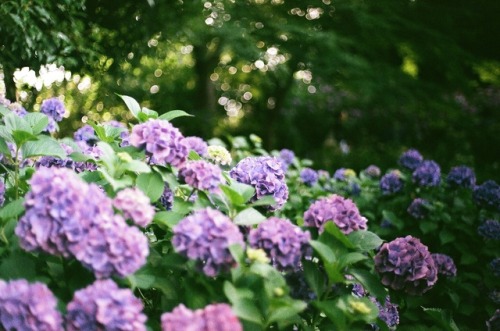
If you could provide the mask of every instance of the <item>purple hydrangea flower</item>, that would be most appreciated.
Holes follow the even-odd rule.
[[[491,318],[487,321],[486,320],[486,325],[488,329],[488,331],[496,331],[500,330],[500,309],[497,309]]]
[[[2,180],[1,182],[0,180],[0,206],[2,206],[4,204],[5,200],[5,185]]]
[[[54,295],[45,284],[39,283],[30,284],[23,279],[6,282],[0,279],[0,330],[12,330],[35,331],[41,330],[48,331],[63,331],[62,324],[62,318],[57,309],[57,301]]]
[[[198,137],[194,136],[189,136],[191,137],[186,137],[184,141],[187,145],[189,150],[191,150],[195,151],[198,155],[203,156],[207,155],[208,144],[202,139]]]
[[[438,270],[432,257],[428,250],[427,246],[423,245],[420,240],[411,236],[397,238],[389,243],[384,243],[374,258],[375,266],[376,271],[381,275],[382,284],[396,290],[403,290],[407,293],[413,295],[420,295],[426,292],[436,283]]]
[[[94,145],[94,144],[97,139],[97,137],[94,130],[92,126],[88,125],[85,125],[74,132],[74,140],[77,141],[83,141],[89,145]]]
[[[146,315],[142,312],[143,308],[142,301],[134,296],[130,289],[120,289],[113,281],[109,280],[98,280],[84,289],[76,291],[72,300],[67,306],[66,325],[67,331],[94,330],[107,330],[126,331],[130,330],[139,331],[146,330],[145,323],[147,319]]]
[[[181,304],[175,308],[172,312],[164,313],[161,318],[162,331],[243,331],[242,326],[235,314],[232,311],[230,306],[226,304],[212,304],[207,306],[203,309],[200,309],[193,311]]]
[[[439,274],[449,277],[454,277],[457,273],[457,269],[453,260],[450,256],[444,254],[434,253],[435,254],[431,254],[432,258],[434,261],[437,268]]]
[[[365,174],[370,177],[375,178],[379,177],[381,175],[381,171],[379,167],[375,165],[369,165],[364,171]]]
[[[168,184],[165,184],[163,193],[162,194],[160,198],[160,202],[164,208],[168,211],[172,209],[174,201],[174,195]]]
[[[0,94],[0,105],[2,105],[6,107],[8,107],[11,103],[11,101],[5,97],[5,94],[1,93]]]
[[[272,217],[267,220],[259,224],[257,228],[251,230],[248,237],[251,248],[261,248],[268,254],[271,259],[273,265],[280,270],[297,270],[300,266],[300,262],[302,258],[307,252],[309,248],[310,234],[301,230],[299,227],[293,224],[288,220],[275,217]]]
[[[380,183],[380,187],[383,195],[387,195],[397,193],[403,190],[404,184],[404,183],[398,171],[393,171],[387,174],[386,174],[381,178]]]
[[[270,211],[278,210],[282,208],[288,198],[288,188],[285,180],[285,176],[280,162],[277,158],[265,156],[260,157],[248,157],[240,161],[230,172],[231,177],[241,183],[252,185],[255,189],[256,193],[252,200],[254,201],[268,195],[272,195],[276,201],[275,205],[269,207]]]
[[[196,161],[189,161],[185,163],[179,172],[179,177],[185,181],[189,185],[194,188],[201,190],[207,190],[213,192],[217,190],[223,179],[222,177],[222,173],[219,167],[216,165],[203,160]]]
[[[323,232],[325,224],[330,221],[334,222],[337,226],[344,234],[348,234],[354,231],[363,230],[367,230],[367,219],[361,215],[357,207],[352,200],[334,194],[328,197],[322,198],[314,202],[304,214],[304,225],[318,228],[319,232]]]
[[[310,168],[305,168],[301,171],[300,176],[300,178],[303,183],[310,186],[314,185],[318,180],[318,173],[312,169]]]
[[[413,149],[409,149],[400,156],[399,163],[402,166],[412,171],[416,169],[420,164],[423,160],[423,156],[417,150]]]
[[[492,207],[500,210],[500,186],[494,180],[489,180],[474,188],[473,193],[473,198],[476,203],[481,206]]]
[[[293,163],[295,159],[295,155],[293,151],[288,149],[282,149],[279,154],[279,160],[281,163],[283,171],[285,171],[286,172],[289,166]]]
[[[425,218],[428,214],[429,210],[428,211],[428,206],[430,205],[429,201],[426,200],[421,198],[415,198],[410,205],[407,210],[407,211],[413,218],[417,219],[421,219]]]
[[[113,200],[114,207],[122,211],[125,218],[132,220],[136,224],[142,227],[145,227],[151,223],[155,213],[154,207],[151,205],[150,200],[143,192],[143,191],[137,188],[127,188],[118,192],[116,196]]]
[[[41,113],[45,114],[50,118],[51,118],[56,122],[60,122],[63,118],[64,113],[65,114],[66,110],[62,101],[55,97],[53,98],[47,99],[43,101],[40,110]]]
[[[391,302],[389,296],[386,297],[384,305],[383,305],[374,297],[370,296],[369,299],[378,306],[379,312],[378,317],[390,328],[395,328],[399,323],[399,316],[398,305]]]
[[[418,184],[416,185],[429,187],[432,186],[437,186],[440,184],[441,176],[441,171],[439,165],[435,162],[431,160],[426,160],[421,162],[419,166],[415,169],[412,175],[413,181]]]
[[[464,166],[458,166],[451,169],[447,177],[447,183],[451,186],[456,187],[471,188],[475,187],[476,179],[474,172],[471,168]]]
[[[346,168],[340,168],[336,170],[333,176],[333,178],[337,180],[342,181],[346,179],[345,174]]]
[[[500,222],[499,222],[495,220],[487,220],[480,225],[477,230],[480,235],[487,239],[498,240],[500,240]]]
[[[328,180],[330,177],[330,173],[329,175],[328,171],[324,170],[319,170],[317,171],[318,177],[318,179],[321,180]]]
[[[229,245],[238,244],[244,247],[243,236],[236,225],[225,215],[214,209],[207,208],[196,211],[191,215],[180,221],[173,229],[174,234],[172,242],[176,252],[193,260],[197,260],[204,273],[208,276],[212,277],[227,270],[236,264],[232,256],[229,251]]]
[[[189,150],[187,144],[185,144],[183,136],[180,131],[167,121],[158,119],[156,120],[150,119],[149,121],[134,126],[129,139],[131,145],[145,150],[147,155],[152,163],[159,164],[169,164],[176,167],[180,166],[186,161]]]
[[[20,104],[16,102],[9,104],[9,109],[15,113],[20,117],[23,117],[27,115],[28,113],[26,109]]]
[[[500,258],[496,258],[490,262],[490,267],[493,271],[493,273],[496,277],[500,277]]]

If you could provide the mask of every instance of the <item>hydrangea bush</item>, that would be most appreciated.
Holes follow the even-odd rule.
[[[62,125],[67,111],[58,97],[44,101],[40,112],[28,112],[22,106],[0,98],[0,163],[0,330],[191,330],[195,331],[230,330],[349,330],[482,329],[498,325],[499,238],[498,229],[500,199],[498,184],[490,180],[478,184],[472,169],[461,165],[444,174],[436,162],[426,160],[416,149],[403,153],[399,161],[401,167],[383,170],[373,164],[357,173],[352,169],[315,169],[311,161],[297,157],[292,150],[264,151],[260,137],[229,137],[226,141],[184,136],[173,123],[177,117],[190,115],[179,110],[160,115],[127,96],[121,96],[135,119],[127,126],[120,122],[86,123],[69,137],[58,137],[58,125]]]

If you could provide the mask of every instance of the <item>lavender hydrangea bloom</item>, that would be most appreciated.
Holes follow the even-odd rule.
[[[151,223],[155,213],[154,207],[151,205],[150,200],[143,192],[143,191],[137,188],[127,188],[118,192],[116,196],[113,200],[114,207],[122,211],[125,218],[132,220],[136,224],[142,227],[145,227]]]
[[[380,187],[383,195],[387,195],[397,193],[403,190],[404,184],[404,183],[398,171],[393,171],[387,174],[386,174],[381,178],[380,183]]]
[[[168,184],[165,184],[163,193],[162,194],[160,198],[160,202],[164,208],[168,211],[172,209],[174,200],[174,195]]]
[[[169,164],[176,167],[180,166],[186,161],[189,150],[187,144],[185,144],[183,136],[180,131],[167,121],[158,119],[156,120],[150,119],[149,121],[134,126],[129,140],[131,145],[145,150],[152,163],[161,164]]]
[[[66,110],[62,101],[55,97],[53,98],[47,99],[43,101],[40,110],[41,113],[45,114],[51,118],[56,122],[60,122],[62,120],[64,113],[65,115]]]
[[[278,159],[273,157],[263,156],[261,157],[248,157],[240,161],[230,172],[231,177],[241,183],[252,185],[255,189],[256,193],[252,200],[254,201],[268,195],[272,195],[276,201],[275,205],[269,207],[270,211],[278,210],[282,208],[288,198],[288,188],[285,180],[285,176],[281,166],[282,165]]]
[[[120,289],[113,281],[109,280],[98,280],[84,289],[76,291],[72,300],[67,306],[66,327],[68,331],[93,330],[138,331],[146,331],[145,323],[147,319],[146,315],[142,313],[143,307],[142,301],[134,296],[130,289]]]
[[[301,171],[300,176],[301,180],[304,184],[312,186],[313,185],[318,181],[318,173],[312,169],[310,168],[305,168]]]
[[[236,225],[225,215],[214,209],[207,208],[196,211],[191,215],[180,221],[173,229],[174,234],[172,242],[176,252],[193,260],[197,260],[204,273],[208,276],[212,277],[221,272],[225,272],[236,263],[229,251],[229,245],[238,244],[244,247],[243,236]]]
[[[63,331],[62,324],[62,318],[60,314],[57,310],[57,301],[55,297],[45,284],[39,283],[30,284],[24,279],[7,282],[0,280],[0,329],[7,330],[40,331],[38,330],[51,331]]]
[[[491,207],[500,210],[500,186],[494,180],[489,180],[474,188],[473,193],[473,198],[476,203],[481,206]]]
[[[375,266],[376,271],[381,275],[382,284],[396,290],[403,290],[407,293],[413,295],[421,295],[430,289],[437,282],[437,269],[433,259],[426,246],[421,243],[420,240],[411,236],[397,238],[389,243],[384,243],[374,258]]]
[[[352,200],[334,194],[328,197],[321,198],[313,203],[304,214],[304,225],[318,228],[319,232],[323,232],[325,224],[330,221],[333,221],[344,234],[348,234],[354,231],[363,230],[367,230],[367,220],[365,217],[361,216],[357,207]]]
[[[379,167],[375,165],[369,165],[364,171],[364,173],[368,176],[373,177],[371,178],[376,178],[380,176],[381,175],[381,171]]]
[[[172,312],[164,313],[161,318],[162,331],[243,331],[242,326],[235,314],[232,311],[230,306],[226,304],[212,304],[207,306],[203,309],[200,309],[193,311],[181,304],[175,308]]]
[[[457,269],[453,260],[450,256],[444,254],[434,253],[435,254],[431,254],[432,258],[434,261],[437,268],[439,274],[449,277],[454,277],[457,273]]]
[[[2,180],[1,182],[0,180],[0,206],[2,206],[4,204],[5,200],[5,185]]]
[[[94,130],[92,126],[88,125],[85,125],[74,132],[74,140],[77,141],[83,141],[89,145],[94,145],[94,144],[97,139],[97,137]]]
[[[5,97],[5,94],[1,93],[0,94],[0,105],[7,107],[11,104],[11,101]]]
[[[447,177],[447,183],[451,186],[456,187],[471,188],[475,187],[476,179],[474,172],[471,168],[464,166],[458,166],[451,169]]]
[[[275,217],[272,217],[267,220],[259,224],[257,228],[251,230],[248,237],[249,243],[252,248],[261,248],[271,257],[272,264],[280,270],[297,270],[300,266],[300,262],[302,258],[307,252],[309,248],[310,234],[301,230],[299,227],[293,224],[288,220]]]
[[[189,150],[193,150],[194,151],[201,156],[203,156],[207,155],[208,144],[202,139],[198,137],[194,136],[189,136],[191,137],[186,137],[184,140],[187,145]]]
[[[185,163],[179,172],[179,177],[185,181],[189,185],[194,188],[201,190],[216,191],[222,182],[222,173],[219,167],[216,165],[203,160],[199,160],[197,161],[189,161]]]
[[[20,104],[16,102],[9,104],[9,109],[15,113],[20,117],[23,117],[27,115],[28,113],[26,109]]]
[[[389,296],[387,296],[383,305],[374,297],[370,296],[369,299],[378,306],[379,312],[378,317],[390,328],[395,328],[399,323],[399,316],[398,305],[391,302]]]
[[[417,150],[413,149],[409,149],[400,156],[399,163],[402,166],[412,171],[416,169],[420,164],[423,160],[423,156]]]
[[[441,171],[439,165],[435,162],[431,160],[425,160],[416,168],[412,175],[413,181],[418,184],[416,185],[429,187],[433,186],[437,186],[440,184],[441,176]]]
[[[346,168],[340,168],[336,170],[333,176],[334,179],[341,181],[345,180],[345,174]]]
[[[498,240],[500,240],[500,222],[499,222],[495,220],[487,220],[479,226],[477,230],[480,235],[487,239]]]
[[[407,211],[413,218],[418,219],[422,219],[426,217],[429,211],[427,208],[430,204],[427,200],[420,198],[415,198],[410,205],[407,210]]]
[[[293,164],[295,157],[295,155],[293,151],[288,149],[282,149],[279,154],[279,160],[281,163],[283,171],[285,171],[286,172],[288,168],[291,164]]]
[[[490,262],[490,268],[492,269],[493,273],[496,277],[500,277],[500,258],[496,258]]]

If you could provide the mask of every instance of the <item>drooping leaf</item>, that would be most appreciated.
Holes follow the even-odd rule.
[[[170,121],[176,118],[181,117],[192,117],[195,115],[192,115],[182,110],[172,110],[158,117],[160,119]]]

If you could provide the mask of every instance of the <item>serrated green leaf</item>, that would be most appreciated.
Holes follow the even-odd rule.
[[[228,199],[234,206],[238,206],[243,204],[245,202],[242,196],[236,191],[232,188],[226,185],[220,185],[221,190],[222,190]]]
[[[162,225],[168,228],[172,228],[180,222],[185,216],[186,215],[181,214],[171,211],[161,211],[156,213],[153,219],[154,224]]]
[[[37,137],[30,133],[25,131],[14,130],[13,132],[12,130],[12,136],[17,147],[22,147],[26,142],[31,141],[36,141]]]
[[[33,134],[33,132],[28,122],[14,113],[9,113],[11,114],[7,114],[4,118],[4,122],[7,129],[11,132],[15,131],[16,130],[20,131],[24,131],[28,133]]]
[[[35,156],[51,156],[58,157],[62,159],[66,157],[66,152],[55,139],[47,136],[39,136],[39,139],[36,141],[29,141],[24,144],[22,150],[23,158],[27,158]]]
[[[6,220],[17,217],[23,213],[25,209],[24,206],[24,198],[20,198],[18,199],[10,202],[1,208],[0,209],[0,219],[5,220]]]
[[[334,263],[336,259],[334,252],[328,246],[323,243],[319,241],[313,240],[312,239],[309,243],[325,262],[330,263]]]
[[[40,133],[46,128],[49,123],[49,119],[46,114],[38,113],[29,113],[24,116],[24,120],[28,123],[31,128],[34,135],[36,135]]]
[[[244,226],[250,226],[258,224],[262,222],[267,218],[255,209],[253,208],[248,208],[238,213],[234,219],[234,223],[237,225]]]
[[[163,193],[164,189],[164,183],[162,177],[158,173],[154,172],[148,173],[142,173],[138,176],[136,180],[136,184],[150,199],[153,202],[157,201]]]
[[[192,117],[195,115],[192,115],[182,110],[172,110],[158,117],[160,119],[170,121],[176,118],[181,117]]]
[[[324,231],[329,234],[330,234],[342,243],[345,247],[350,248],[354,248],[353,244],[351,242],[344,233],[341,232],[341,231],[336,225],[333,221],[327,221],[324,227]]]

